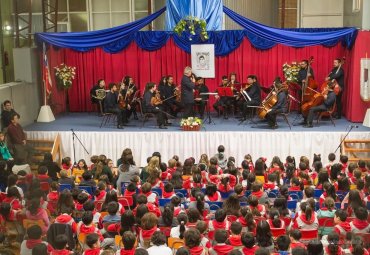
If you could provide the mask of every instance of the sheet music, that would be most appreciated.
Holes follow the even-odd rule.
[[[252,101],[250,97],[246,91],[244,90],[243,89],[243,94],[247,97],[249,101]]]

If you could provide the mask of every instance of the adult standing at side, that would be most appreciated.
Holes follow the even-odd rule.
[[[184,68],[184,74],[181,81],[181,94],[182,104],[184,108],[184,118],[193,117],[194,115],[193,106],[194,108],[194,94],[193,92],[195,88],[195,78],[193,74],[192,73],[192,68],[188,66]]]
[[[342,95],[344,87],[344,72],[342,66],[342,60],[340,59],[335,59],[333,62],[333,68],[328,76],[327,78],[326,76],[326,81],[331,81],[335,80],[340,87],[340,91],[339,92],[336,96],[337,116],[337,119],[340,119],[342,115]]]

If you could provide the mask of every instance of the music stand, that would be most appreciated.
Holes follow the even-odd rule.
[[[232,90],[231,87],[219,87],[221,88],[217,88],[218,95],[221,97],[233,97],[234,95]]]
[[[208,102],[207,103],[207,108],[206,106],[207,112],[207,116],[204,123],[208,120],[208,124],[209,124],[213,123],[215,126],[215,122],[212,120],[210,110],[210,101],[209,99],[204,101]],[[209,93],[201,93],[198,95],[203,96],[214,96],[219,94],[217,93],[207,92]]]

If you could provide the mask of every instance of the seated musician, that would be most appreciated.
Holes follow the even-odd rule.
[[[104,107],[103,103],[104,99],[103,100],[99,100],[97,97],[97,95],[96,91],[100,89],[105,89],[105,83],[104,79],[99,79],[97,83],[97,85],[93,86],[90,91],[90,95],[91,101],[93,104],[97,104],[99,109],[100,113],[104,112]]]
[[[233,97],[220,96],[216,95],[215,97],[217,101],[216,102],[213,106],[213,107],[219,114],[219,108],[220,106],[224,109],[223,110],[224,119],[228,119],[228,117],[232,103],[233,103]],[[229,82],[227,76],[223,76],[222,79],[222,84],[218,87],[223,88],[229,87]]]
[[[166,118],[167,118],[165,114],[161,109],[161,100],[159,95],[157,102],[154,102],[157,100],[151,100],[155,97],[155,93],[156,87],[155,83],[150,82],[148,83],[147,83],[143,97],[143,111],[146,113],[151,113],[155,114],[157,119],[157,123],[160,129],[167,129],[166,125],[169,125],[169,123],[166,123]]]
[[[246,92],[248,94],[249,98],[246,96],[241,96],[241,103],[239,104],[242,111],[242,121],[246,120],[247,113],[250,108],[249,106],[259,106],[261,103],[261,90],[260,86],[257,81],[257,77],[254,75],[249,75],[247,79],[247,83],[245,87],[245,88],[240,89]]]
[[[277,97],[277,101],[275,105],[270,109],[266,115],[266,119],[268,123],[271,128],[275,129],[277,128],[276,117],[279,113],[283,113],[286,112],[287,100],[287,90],[283,89],[282,90],[283,85],[279,77],[274,82],[275,86],[275,90],[278,92]],[[277,92],[272,92],[275,93]]]
[[[335,85],[333,82],[329,81],[328,84],[328,88],[327,86],[328,93],[324,95],[324,100],[323,104],[310,108],[307,118],[305,118],[306,123],[304,126],[304,127],[311,128],[313,127],[313,124],[312,124],[314,116],[315,113],[327,111],[328,109],[332,108],[336,100],[336,96],[333,90]]]
[[[127,119],[128,119],[133,115],[135,120],[138,120],[138,118],[136,110],[138,104],[137,99],[138,98],[134,98],[137,91],[138,90],[134,82],[133,78],[129,76],[125,76],[124,80],[123,82],[125,86],[122,87],[120,92],[122,96],[124,96],[130,106],[127,110]],[[128,93],[126,97],[126,95],[127,91]]]
[[[167,99],[164,103],[166,107],[170,112],[170,114],[175,116],[176,118],[178,113],[183,108],[181,102],[177,101],[176,98],[176,93],[180,93],[178,88],[177,87],[175,83],[174,85],[174,80],[172,75],[168,75],[166,78],[165,88],[165,94],[166,92],[164,99]]]
[[[241,110],[237,96],[239,91],[241,87],[241,85],[239,81],[237,81],[237,76],[235,72],[231,72],[229,75],[229,81],[230,85],[233,89],[235,97],[233,98],[232,103],[234,106],[235,114],[237,111],[239,107]]]
[[[202,93],[209,93],[209,89],[208,88],[205,84],[204,82],[204,78],[200,77],[198,77],[196,78],[195,97],[195,104],[198,106],[200,118],[204,119],[204,113],[207,102],[209,98],[209,95],[199,95]]]
[[[126,113],[127,108],[126,106],[122,109],[120,108],[118,104],[118,100],[117,85],[114,83],[110,83],[109,86],[110,91],[107,93],[104,102],[104,107],[106,112],[109,113],[113,113],[117,115],[117,128],[122,130],[123,126],[127,123],[127,111]]]

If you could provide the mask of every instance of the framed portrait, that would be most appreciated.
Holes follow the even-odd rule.
[[[192,68],[193,72],[196,76],[200,76],[206,78],[215,78],[215,63],[214,44],[194,44],[192,45],[191,46],[191,52]]]

